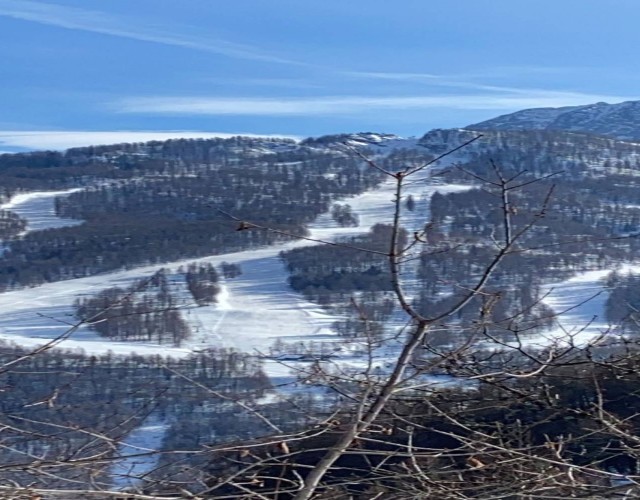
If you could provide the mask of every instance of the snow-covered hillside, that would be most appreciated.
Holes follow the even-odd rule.
[[[614,271],[621,274],[631,273],[636,274],[640,273],[640,264],[626,264],[619,266],[598,270],[582,272],[566,280],[549,284],[543,287],[544,303],[552,308],[559,316],[550,330],[541,334],[537,334],[526,338],[527,344],[540,347],[548,346],[553,342],[558,342],[562,345],[566,345],[570,342],[576,345],[582,345],[599,338],[602,334],[613,335],[619,333],[617,327],[606,321],[605,307],[609,294],[609,290],[606,285],[606,279]]]
[[[224,347],[267,356],[278,341],[331,344],[338,340],[332,326],[338,318],[292,290],[287,283],[288,274],[279,256],[280,251],[318,243],[307,240],[298,240],[258,249],[177,261],[88,277],[50,283],[0,294],[0,338],[26,346],[36,346],[65,334],[75,323],[73,303],[76,299],[89,296],[110,287],[127,287],[137,280],[150,276],[162,267],[170,274],[180,267],[193,262],[219,264],[226,262],[240,265],[242,272],[241,276],[223,281],[216,305],[196,306],[187,290],[183,280],[175,278],[172,283],[179,298],[181,316],[191,327],[192,337],[177,348],[149,343],[107,341],[82,324],[59,347],[83,350],[90,353],[112,352],[184,356],[196,350]],[[589,323],[580,338],[592,337],[606,328],[602,312],[606,291],[589,301],[583,301],[602,289],[601,277],[608,273],[599,271],[554,284],[545,302],[559,311],[570,309],[555,330],[529,340],[544,346],[559,334],[574,331]],[[360,219],[359,227],[339,227],[329,213],[321,215],[310,226],[310,239],[332,241],[339,237],[363,234],[375,223],[391,222],[395,182],[390,179],[376,189],[345,200]],[[28,219],[30,231],[76,224],[81,222],[57,217],[54,210],[54,198],[74,191],[37,192],[18,195],[1,207],[13,210]],[[409,231],[420,230],[429,219],[429,199],[434,192],[453,192],[469,189],[469,185],[439,184],[426,169],[419,178],[412,178],[404,193],[416,199],[416,210],[404,214],[403,224]],[[351,134],[347,139],[356,145],[368,144],[374,152],[414,147],[417,139],[403,139],[393,136],[375,136],[371,134]],[[466,130],[435,131],[420,139],[420,144],[436,151],[439,145],[450,143],[454,134],[457,143],[467,141],[473,134]],[[340,353],[343,363],[358,364],[356,343]],[[282,376],[286,368],[275,363],[266,363],[271,376]],[[463,159],[468,152],[446,158],[441,167]],[[379,352],[381,364],[393,351]],[[330,140],[345,142],[345,136],[340,136]],[[579,308],[569,308],[576,303],[582,303]],[[412,293],[411,281],[407,290]]]
[[[65,333],[73,322],[73,301],[112,286],[127,286],[137,279],[149,276],[160,268],[175,269],[191,262],[206,262],[218,265],[223,262],[239,264],[244,272],[241,276],[223,282],[218,304],[210,306],[198,306],[188,299],[185,290],[182,314],[192,328],[193,337],[181,347],[170,347],[151,344],[105,341],[83,325],[70,338],[61,343],[60,347],[79,348],[92,353],[111,351],[121,353],[159,354],[177,356],[188,354],[193,349],[204,349],[212,347],[226,347],[248,352],[267,354],[278,338],[288,342],[305,341],[326,342],[336,338],[331,326],[337,318],[288,288],[286,270],[278,255],[283,250],[314,243],[306,239],[260,249],[212,256],[200,259],[189,259],[102,275],[51,283],[36,287],[0,294],[0,338],[28,346],[38,345]],[[360,227],[338,227],[328,214],[321,215],[310,228],[311,238],[331,241],[341,236],[351,236],[364,233],[375,223],[391,222],[394,183],[390,181],[376,189],[346,200],[360,219]],[[52,210],[54,196],[66,194],[61,193],[30,193],[12,205],[20,209],[28,219],[41,221],[38,228],[59,227],[68,221],[56,217]],[[443,185],[431,182],[426,175],[410,186],[406,194],[412,194],[418,201],[418,208],[404,224],[419,229],[423,223],[430,196],[436,191],[447,192],[469,189],[461,185]]]
[[[73,188],[73,189],[58,191],[50,191],[23,193],[16,195],[9,201],[0,205],[0,209],[12,211],[27,220],[27,226],[24,233],[46,229],[66,227],[81,224],[82,221],[71,219],[64,219],[57,216],[55,212],[55,197],[64,196],[80,190],[83,188]]]

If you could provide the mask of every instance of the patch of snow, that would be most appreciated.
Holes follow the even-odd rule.
[[[542,287],[541,293],[546,295],[542,302],[550,307],[559,315],[554,321],[554,325],[548,331],[538,334],[526,337],[522,340],[528,345],[542,348],[555,343],[562,345],[584,345],[604,334],[613,336],[618,334],[617,329],[606,321],[605,307],[609,294],[606,284],[606,278],[614,271],[621,273],[640,273],[640,264],[625,264],[617,267],[602,270],[586,271],[561,282],[549,284]]]
[[[27,226],[23,234],[34,231],[40,230],[73,226],[81,224],[83,221],[74,219],[62,218],[55,213],[55,198],[67,196],[85,188],[74,188],[70,189],[57,191],[40,191],[17,194],[4,204],[0,205],[0,209],[12,211],[27,220]]]
[[[121,459],[117,460],[110,470],[110,475],[113,479],[113,488],[122,489],[137,486],[144,482],[144,476],[152,471],[158,463],[160,449],[169,425],[156,416],[150,415],[141,425],[132,431],[118,447],[117,454]]]

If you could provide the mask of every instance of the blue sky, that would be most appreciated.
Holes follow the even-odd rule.
[[[316,0],[60,0],[54,1],[0,0],[0,151],[66,147],[84,144],[144,140],[156,137],[233,134],[312,136],[339,132],[376,131],[418,136],[433,128],[462,126],[523,108],[640,100],[640,73],[638,66],[640,3],[636,0]]]

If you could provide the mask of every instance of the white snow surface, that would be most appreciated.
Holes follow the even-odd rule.
[[[134,429],[118,447],[118,455],[124,458],[119,460],[111,467],[110,475],[113,479],[113,487],[120,489],[136,486],[143,481],[143,476],[153,470],[159,459],[157,451],[161,449],[162,442],[170,426],[152,413],[139,427]]]
[[[61,218],[56,215],[55,210],[54,201],[56,197],[66,196],[74,192],[82,190],[84,188],[74,188],[72,189],[57,191],[42,191],[17,194],[9,201],[0,205],[0,209],[9,210],[24,218],[27,222],[27,226],[24,233],[45,229],[66,227],[82,224],[81,220]]]
[[[526,344],[532,347],[545,347],[554,344],[583,346],[603,336],[616,336],[620,333],[616,327],[606,321],[605,308],[609,292],[606,286],[606,278],[615,271],[621,274],[631,273],[635,274],[640,273],[640,264],[624,264],[619,266],[601,270],[586,271],[561,282],[553,283],[544,286],[541,293],[545,295],[543,302],[554,310],[559,316],[554,322],[553,327],[546,332],[533,335],[523,339]]]

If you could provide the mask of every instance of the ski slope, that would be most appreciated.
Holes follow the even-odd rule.
[[[548,331],[528,340],[528,343],[538,345],[548,345],[553,342],[566,345],[569,341],[576,345],[584,345],[604,334],[615,335],[619,333],[617,327],[606,321],[605,307],[609,294],[606,284],[607,277],[615,271],[621,274],[631,273],[636,274],[640,273],[640,264],[624,264],[623,265],[602,270],[586,271],[564,281],[547,285],[543,289],[543,293],[547,294],[543,301],[560,315],[556,320],[554,326]]]
[[[337,339],[331,325],[339,319],[292,290],[287,283],[288,274],[278,255],[281,251],[317,243],[306,240],[298,240],[264,248],[178,261],[89,277],[57,282],[0,294],[0,338],[27,347],[36,346],[64,334],[74,324],[73,303],[76,299],[113,286],[126,287],[136,280],[149,276],[162,267],[172,270],[192,262],[219,264],[223,262],[238,264],[242,269],[242,276],[221,282],[222,289],[216,305],[198,306],[191,301],[184,286],[182,315],[192,328],[192,337],[178,348],[151,343],[106,341],[84,326],[80,326],[69,338],[60,343],[59,347],[83,350],[88,353],[157,354],[168,356],[184,356],[196,350],[223,347],[266,356],[278,339],[287,342],[330,342]],[[584,273],[562,282],[548,285],[544,302],[558,312],[566,311],[550,331],[526,339],[530,345],[543,346],[570,333],[576,342],[585,342],[609,328],[604,319],[604,305],[607,295],[602,280],[612,269]],[[310,238],[328,241],[364,233],[374,224],[390,222],[393,213],[394,181],[390,179],[378,188],[342,201],[349,204],[360,219],[359,227],[338,227],[328,213],[320,216],[310,227]],[[74,224],[81,222],[58,218],[53,209],[53,198],[71,193],[76,189],[59,192],[36,192],[19,195],[1,207],[13,210],[27,218],[29,231]],[[440,185],[431,181],[426,171],[422,178],[408,186],[405,195],[412,194],[417,203],[414,212],[404,212],[403,225],[410,230],[422,228],[428,217],[428,202],[434,192],[457,192],[469,189],[468,185]],[[283,376],[288,369],[277,363],[269,363],[274,376]],[[640,266],[627,266],[627,270],[640,271]]]
[[[219,347],[233,348],[243,352],[267,354],[277,339],[293,342],[326,341],[336,337],[330,326],[338,319],[291,289],[287,283],[288,274],[278,255],[281,251],[315,243],[304,239],[268,247],[195,259],[188,259],[95,276],[57,282],[0,294],[0,338],[28,347],[35,346],[64,334],[74,324],[73,303],[76,299],[115,286],[126,287],[136,280],[149,276],[161,268],[174,269],[192,262],[219,264],[225,262],[241,265],[243,275],[223,282],[218,304],[199,307],[185,299],[182,314],[193,330],[193,337],[181,347],[142,343],[106,341],[84,326],[80,326],[69,338],[60,343],[59,347],[82,350],[95,354],[110,351],[117,354],[157,354],[183,357],[194,350]],[[322,214],[310,228],[310,238],[332,241],[339,237],[365,233],[373,224],[392,221],[394,182],[390,180],[376,189],[342,201],[349,203],[360,218],[360,227],[339,228],[328,214]],[[10,202],[12,208],[39,222],[38,228],[57,227],[70,221],[57,218],[52,210],[54,198],[69,192],[37,192]],[[417,209],[403,222],[410,226],[422,227],[430,196],[436,191],[445,192],[465,190],[470,186],[431,184],[426,175],[408,189],[407,194],[413,194],[417,201]]]
[[[9,201],[0,205],[0,209],[9,210],[17,214],[28,222],[24,234],[34,231],[53,228],[57,228],[73,226],[81,224],[82,220],[60,218],[56,215],[54,202],[56,197],[68,195],[74,192],[82,190],[82,188],[74,188],[69,190],[33,192],[17,194]]]

